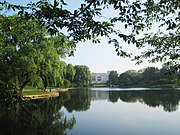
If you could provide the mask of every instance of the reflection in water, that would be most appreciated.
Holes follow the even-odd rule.
[[[107,92],[97,91],[92,91],[93,99],[94,100],[107,100],[114,103],[118,101],[119,99],[124,102],[132,103],[139,102],[143,103],[151,107],[154,107],[163,106],[164,110],[164,111],[169,112],[175,111],[178,109],[180,98],[180,91],[176,90],[167,90],[153,91],[147,90],[149,91],[111,91]]]
[[[106,100],[114,103],[118,101],[119,99],[124,102],[131,103],[139,102],[147,105],[150,107],[156,107],[163,106],[165,112],[172,112],[177,110],[179,105],[180,97],[180,91],[178,90],[162,90],[150,91],[152,90],[144,91],[102,91],[78,90],[72,90],[62,95],[68,95],[69,99],[64,103],[64,107],[70,112],[74,111],[72,110],[79,111],[85,111],[89,109],[91,104],[91,100]]]
[[[110,101],[117,101],[118,99],[118,98],[125,102],[136,102],[138,101],[143,103],[151,107],[154,107],[163,106],[164,110],[164,111],[169,112],[176,111],[178,108],[180,97],[180,91],[176,91],[172,90],[174,91],[146,91],[128,92],[118,92],[120,93],[113,92],[109,92],[109,95]]]
[[[118,102],[120,100],[124,102],[131,103],[139,102],[147,105],[150,107],[156,107],[163,106],[165,112],[170,112],[175,111],[178,109],[180,97],[180,91],[175,90],[163,91],[164,90],[158,91],[108,91],[104,92],[102,91],[80,90],[71,90],[60,95],[60,97],[51,99],[43,99],[39,100],[27,101],[23,103],[13,105],[12,108],[15,107],[16,112],[14,109],[8,111],[11,107],[9,106],[4,112],[4,109],[0,108],[0,135],[22,135],[20,134],[27,135],[65,135],[67,130],[68,129],[72,129],[76,123],[76,121],[74,117],[67,120],[61,109],[64,105],[68,112],[76,111],[75,112],[83,111],[87,113],[90,108],[92,101],[99,100],[105,100],[114,103]],[[89,115],[88,115],[88,117],[94,117]],[[104,103],[103,101],[99,103]]]
[[[72,90],[68,92],[63,94],[64,95],[68,95],[70,97],[69,100],[68,100],[64,103],[64,107],[70,112],[74,111],[72,110],[79,111],[85,111],[89,109],[91,104],[91,91],[89,90]]]
[[[178,108],[180,97],[180,91],[172,90],[167,91],[163,90],[159,90],[153,91],[154,90],[142,91],[113,91],[77,90],[79,91],[74,90],[68,92],[71,98],[65,104],[65,106],[69,112],[66,112],[66,115],[71,114],[75,116],[77,123],[71,131],[67,130],[67,134],[72,135],[111,135],[109,134],[116,135],[145,135],[160,135],[158,134],[167,135],[179,135],[180,131],[180,124],[179,120],[180,118],[179,114],[180,110]],[[72,102],[73,106],[69,106]],[[162,105],[164,109],[160,109]],[[77,108],[79,102],[80,106]],[[166,113],[168,112],[175,112],[173,113]],[[84,112],[78,112],[82,110]]]
[[[30,101],[27,102],[22,105],[17,105],[19,109],[14,112],[14,110],[5,111],[1,110],[0,115],[0,135],[65,135],[66,133],[66,129],[72,129],[75,123],[76,122],[74,117],[69,120],[66,120],[63,113],[59,111],[62,106],[64,102],[63,98],[55,98],[53,99],[45,99]]]

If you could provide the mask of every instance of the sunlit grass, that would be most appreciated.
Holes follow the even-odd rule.
[[[94,87],[108,87],[108,85],[106,84],[94,84]]]
[[[39,95],[47,93],[48,92],[42,91],[36,91],[38,90],[34,91],[35,90],[31,91],[25,91],[22,93],[24,96],[29,95]]]
[[[46,92],[41,89],[36,88],[32,86],[26,86],[23,91],[22,93],[24,96],[29,95],[38,95],[46,93],[48,92]]]

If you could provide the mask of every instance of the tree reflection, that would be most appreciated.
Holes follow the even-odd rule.
[[[178,109],[180,97],[180,91],[174,90],[165,90],[167,91],[162,90],[160,91],[129,91],[109,92],[109,100],[112,102],[118,101],[118,99],[119,99],[125,102],[136,102],[138,101],[144,103],[149,106],[152,107],[163,106],[164,110],[165,111],[169,112],[176,111]]]
[[[117,92],[110,92],[109,95],[109,100],[114,103],[118,101],[119,97],[119,93]]]
[[[119,99],[124,102],[132,103],[139,102],[143,103],[151,107],[155,107],[162,106],[165,112],[172,112],[177,110],[179,105],[180,95],[180,91],[176,90],[163,90],[149,91],[151,90],[145,91],[112,91],[106,92],[100,91],[80,90],[73,90],[63,94],[63,96],[64,96],[68,97],[66,101],[64,103],[64,107],[70,112],[74,111],[72,110],[79,111],[84,111],[89,109],[90,108],[91,100],[108,100],[114,103],[118,101]]]
[[[74,111],[72,110],[79,111],[84,111],[89,109],[91,104],[91,91],[89,90],[85,90],[85,89],[83,90],[72,90],[66,93],[63,93],[66,95],[67,94],[70,96],[69,100],[68,100],[64,103],[64,107],[70,112]]]
[[[19,107],[18,111],[16,108],[16,112],[15,114],[14,109],[7,111],[8,110],[5,111],[1,110],[0,115],[0,134],[3,135],[57,135],[55,134],[61,135],[65,135],[67,129],[72,129],[75,123],[76,122],[74,117],[70,118],[72,119],[67,120],[63,113],[59,111],[61,108],[63,104],[64,100],[63,98],[55,98],[53,99],[45,99],[30,101],[27,102],[22,104],[16,104],[16,106],[20,106]]]
[[[11,102],[15,104],[10,104],[3,106],[5,104],[0,104],[0,135],[57,135],[55,134],[61,135],[65,135],[67,130],[68,129],[72,129],[76,122],[75,118],[72,115],[72,118],[68,119],[65,116],[60,110],[63,105],[69,112],[76,111],[84,111],[89,109],[91,104],[91,100],[107,100],[112,102],[116,102],[119,100],[130,103],[139,102],[143,103],[151,107],[163,106],[164,110],[168,112],[176,111],[178,108],[180,97],[180,91],[173,90],[159,91],[115,91],[105,92],[85,90],[73,90],[62,94],[57,98],[36,100],[20,102]]]

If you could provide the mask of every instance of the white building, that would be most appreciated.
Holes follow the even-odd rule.
[[[92,73],[92,83],[107,83],[108,79],[108,74],[106,73]]]

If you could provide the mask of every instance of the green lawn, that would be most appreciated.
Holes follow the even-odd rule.
[[[35,88],[31,86],[26,86],[24,89],[22,94],[25,96],[28,95],[37,95],[46,93],[48,93],[40,89]]]
[[[94,87],[108,87],[108,85],[106,84],[94,84]]]
[[[30,95],[38,95],[43,94],[48,92],[42,91],[36,91],[32,90],[34,91],[25,91],[23,92],[23,96]]]

